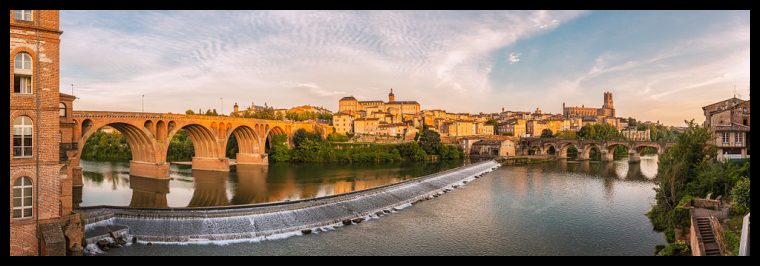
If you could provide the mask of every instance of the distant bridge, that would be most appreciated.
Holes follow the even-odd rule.
[[[329,126],[311,122],[297,122],[233,117],[130,112],[90,111],[73,111],[74,126],[72,139],[77,140],[76,150],[69,155],[69,167],[73,172],[75,183],[81,182],[80,156],[88,138],[100,128],[109,126],[117,130],[125,136],[132,153],[130,164],[130,174],[143,177],[168,178],[169,166],[166,160],[170,141],[182,128],[186,131],[193,144],[195,155],[192,159],[192,169],[229,171],[229,161],[226,155],[226,146],[232,135],[236,138],[239,150],[236,156],[237,164],[269,164],[266,150],[267,144],[272,145],[272,135],[283,134],[287,135],[289,144],[294,132],[300,129],[304,129],[309,132],[317,132],[325,136],[329,133]]]
[[[553,154],[560,158],[567,158],[567,151],[569,147],[575,147],[578,151],[578,160],[589,160],[591,148],[596,148],[602,153],[602,161],[613,161],[614,150],[618,146],[622,146],[627,148],[629,155],[629,162],[640,162],[640,153],[643,148],[650,147],[656,149],[658,155],[663,153],[666,149],[675,144],[673,142],[655,141],[611,141],[589,140],[557,139],[559,138],[521,138],[518,145],[524,156],[532,153],[536,155],[544,155]]]

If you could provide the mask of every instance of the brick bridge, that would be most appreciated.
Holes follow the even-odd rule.
[[[325,136],[329,131],[329,126],[310,122],[297,122],[216,116],[129,112],[89,111],[73,111],[74,126],[71,140],[77,140],[74,148],[68,152],[69,164],[75,182],[81,184],[80,155],[89,137],[101,127],[109,126],[117,130],[125,136],[132,153],[130,164],[130,175],[158,178],[168,178],[169,166],[166,160],[170,141],[182,128],[186,131],[193,144],[195,155],[192,159],[192,169],[229,171],[229,161],[225,154],[227,143],[232,135],[236,138],[239,149],[236,158],[238,164],[268,164],[268,158],[265,149],[266,145],[271,143],[273,135],[282,134],[287,135],[289,145],[293,133],[299,129],[304,129],[310,132],[318,132]]]
[[[602,161],[613,161],[614,150],[618,146],[623,146],[627,148],[629,155],[629,162],[640,162],[640,153],[643,148],[650,147],[656,149],[657,154],[662,154],[666,148],[670,147],[675,143],[669,142],[641,141],[610,141],[588,140],[556,139],[557,138],[521,138],[518,144],[523,155],[528,155],[532,153],[536,155],[545,155],[552,154],[562,158],[567,158],[567,151],[570,146],[575,147],[578,151],[578,160],[588,160],[591,149],[596,148],[602,153]]]

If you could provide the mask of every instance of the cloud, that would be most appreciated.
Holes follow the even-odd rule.
[[[398,98],[420,101],[424,105],[448,106],[465,112],[468,103],[487,96],[491,89],[489,76],[496,60],[493,53],[538,33],[537,24],[553,25],[552,20],[570,20],[585,13],[574,11],[492,11],[480,12],[438,11],[161,11],[152,12],[131,11],[62,11],[61,29],[65,31],[61,41],[62,84],[83,84],[77,108],[94,108],[111,103],[126,110],[139,110],[139,103],[121,104],[114,95],[127,98],[137,95],[182,95],[182,100],[168,101],[159,106],[152,107],[154,111],[180,111],[192,106],[215,106],[219,96],[245,102],[251,99],[284,107],[299,104],[312,104],[336,107],[338,96],[351,94],[382,98],[387,88],[396,87]],[[469,95],[467,100],[450,105],[451,95]]]
[[[510,64],[514,64],[520,61],[519,56],[522,54],[520,53],[510,53],[508,59],[508,60]]]
[[[282,86],[288,88],[305,89],[309,93],[320,97],[335,96],[345,95],[348,93],[344,91],[327,90],[322,88],[318,85],[313,83],[286,82],[285,82],[281,82]]]

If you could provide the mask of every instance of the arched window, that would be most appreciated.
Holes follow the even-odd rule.
[[[32,61],[31,56],[27,53],[21,52],[23,53],[19,53],[15,56],[14,75],[14,93],[27,94],[32,94]]]
[[[14,119],[13,132],[13,157],[32,157],[32,122],[30,118],[26,116],[21,116]]]
[[[65,117],[66,115],[66,106],[63,102],[59,103],[59,116],[61,117]]]
[[[21,177],[16,179],[13,186],[13,218],[27,218],[32,217],[32,180],[28,177]]]
[[[30,10],[14,10],[14,19],[17,20],[32,21],[32,11]]]

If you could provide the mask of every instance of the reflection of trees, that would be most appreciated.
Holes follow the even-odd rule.
[[[429,174],[456,167],[461,166],[463,161],[448,160],[437,163],[411,162],[402,162],[378,164],[351,164],[347,165],[335,164],[313,164],[277,163],[266,166],[237,165],[233,179],[238,183],[231,204],[247,204],[282,201],[289,199],[303,199],[350,192],[396,183],[408,179]]]
[[[231,201],[232,205],[251,204],[263,202],[267,201],[267,179],[269,172],[269,167],[266,165],[251,165],[239,164],[235,166],[235,170],[237,179],[237,186]]]
[[[198,207],[221,206],[229,205],[226,192],[226,185],[229,172],[200,170],[193,170],[192,173],[194,180],[195,187],[188,207]]]
[[[136,208],[142,207],[153,208],[168,208],[167,195],[169,192],[169,179],[162,179],[134,176],[130,176],[130,187],[132,190],[132,197],[129,206]]]

